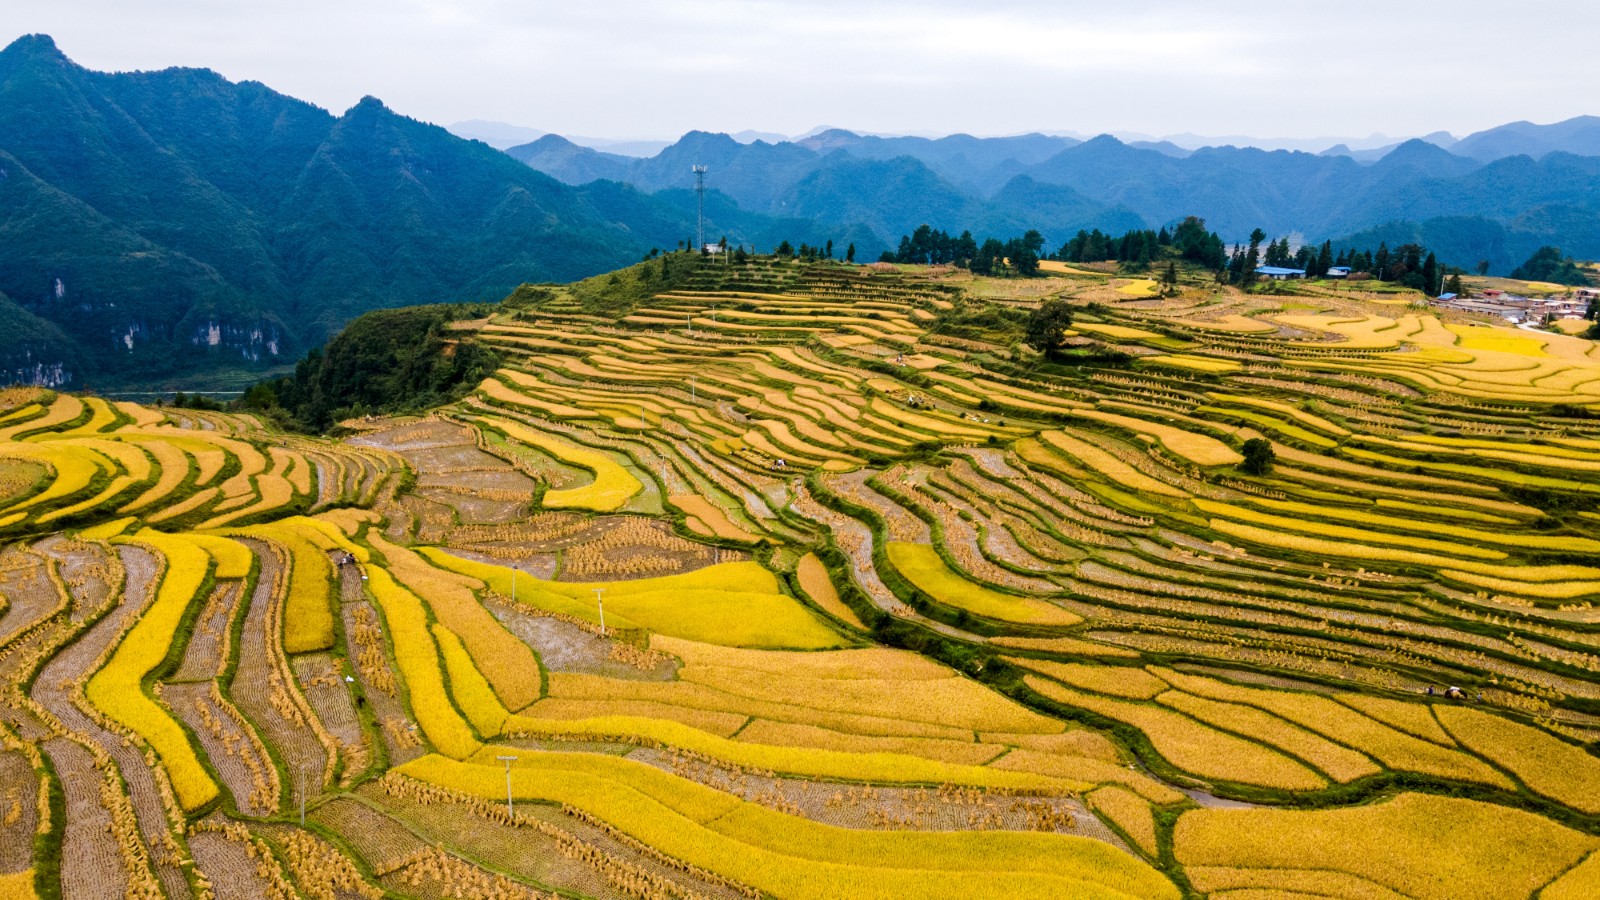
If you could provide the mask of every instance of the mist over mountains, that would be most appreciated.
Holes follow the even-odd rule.
[[[1422,240],[1450,264],[1508,271],[1544,243],[1580,257],[1600,258],[1600,119],[1586,118],[1547,127],[1516,123],[1442,146],[1413,139],[1366,163],[1362,151],[1313,153],[1060,137],[881,137],[828,128],[793,140],[693,132],[644,156],[607,152],[550,134],[502,151],[399,114],[370,96],[338,115],[253,82],[232,82],[203,68],[104,74],[74,64],[44,35],[21,37],[0,53],[0,325],[0,380],[112,388],[197,379],[213,385],[285,366],[362,311],[427,302],[495,300],[523,282],[576,279],[613,269],[694,236],[693,165],[708,165],[707,233],[766,252],[781,241],[856,245],[858,259],[872,259],[919,225],[1005,237],[1038,228],[1052,250],[1081,229],[1155,228],[1194,213],[1231,242],[1257,228],[1311,239]]]

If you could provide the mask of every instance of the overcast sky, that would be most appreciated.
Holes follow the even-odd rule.
[[[1262,137],[1470,132],[1521,118],[1543,123],[1600,111],[1600,4],[1590,0],[1353,0],[1219,4],[1196,0],[968,0],[695,0],[76,0],[0,0],[0,44],[28,31],[50,33],[68,56],[89,68],[112,70],[207,66],[234,80],[252,79],[338,112],[370,93],[404,114],[441,124],[485,118],[567,134],[667,139],[690,129],[800,133],[820,123],[875,132],[1007,134],[1034,131],[1250,134]]]

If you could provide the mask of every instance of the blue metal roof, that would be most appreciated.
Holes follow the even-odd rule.
[[[1457,298],[1457,294],[1453,293],[1445,293],[1438,296],[1437,299],[1443,301],[1453,300]]]
[[[1258,274],[1273,275],[1305,275],[1305,269],[1268,266],[1260,267],[1256,270]]]

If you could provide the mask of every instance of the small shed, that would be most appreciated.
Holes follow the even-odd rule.
[[[1304,269],[1270,266],[1263,266],[1256,270],[1257,274],[1271,280],[1279,280],[1302,279],[1306,274]]]

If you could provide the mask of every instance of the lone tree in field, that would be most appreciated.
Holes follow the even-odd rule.
[[[1061,346],[1072,323],[1072,313],[1069,305],[1066,301],[1052,299],[1045,301],[1029,315],[1025,327],[1025,340],[1028,345],[1039,352],[1049,355]]]
[[[1253,438],[1246,441],[1243,446],[1243,461],[1239,464],[1239,468],[1246,473],[1252,475],[1264,475],[1270,470],[1275,460],[1275,454],[1269,441],[1262,438]]]

